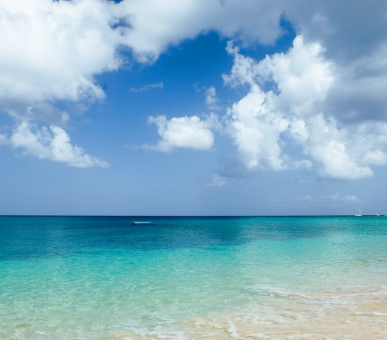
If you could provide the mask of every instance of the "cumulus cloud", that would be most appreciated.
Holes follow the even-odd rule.
[[[2,3],[0,7],[0,37],[3,51],[0,55],[0,102],[10,105],[14,102],[22,102],[33,103],[45,101],[50,102],[57,100],[71,100],[75,101],[87,98],[100,98],[104,96],[102,89],[95,83],[93,76],[103,71],[118,69],[121,62],[116,53],[115,48],[119,38],[110,27],[114,20],[108,2],[87,0],[77,1],[58,1],[34,0],[26,2],[21,0]]]
[[[148,123],[156,124],[158,132],[161,138],[161,140],[155,146],[144,145],[145,149],[169,152],[177,148],[187,148],[199,150],[209,150],[212,148],[214,141],[214,135],[211,129],[214,125],[215,116],[211,116],[204,120],[201,120],[198,116],[184,117],[176,117],[169,120],[164,116],[159,116],[157,117],[149,117]]]
[[[285,167],[283,156],[281,154],[281,148],[279,144],[280,135],[287,129],[289,123],[286,119],[278,115],[273,114],[266,108],[265,101],[265,94],[261,91],[259,87],[254,85],[249,93],[237,103],[233,105],[229,112],[229,119],[227,129],[228,134],[232,137],[236,145],[244,163],[248,169],[252,170],[257,169],[267,169],[280,170]]]
[[[329,83],[318,84],[312,79],[316,75],[322,77],[330,60],[335,67],[332,71],[336,79],[329,87],[329,94],[322,89],[320,93],[327,97],[322,106],[340,121],[386,120],[387,97],[382,94],[387,82],[387,65],[385,61],[387,42],[384,32],[387,22],[384,2],[374,1],[370,5],[361,0],[354,0],[349,4],[329,0],[317,3],[303,0],[270,2],[250,0],[241,1],[237,0],[190,0],[161,2],[157,0],[133,0],[120,2],[115,8],[114,13],[129,27],[120,27],[120,44],[130,48],[140,62],[154,61],[170,44],[175,45],[188,38],[195,38],[198,34],[213,31],[232,39],[242,46],[254,46],[258,43],[272,44],[286,31],[280,25],[282,19],[288,20],[295,29],[298,35],[302,35],[310,48],[319,49],[320,56],[326,62],[310,64],[308,58],[309,53],[301,42],[299,50],[295,40],[294,53],[298,49],[297,65],[294,58],[291,67],[302,68],[304,73],[302,78],[297,77],[296,73],[286,81],[282,78],[282,101],[285,106],[286,95],[299,95],[299,104],[294,109],[307,110],[313,97],[308,97],[310,85],[324,86]],[[280,73],[281,67],[287,68],[287,64],[280,65],[275,63],[277,81],[290,72]],[[309,80],[304,72],[310,66]],[[267,72],[274,71],[268,66]]]
[[[282,53],[269,56],[258,62],[239,53],[239,49],[229,44],[227,49],[234,57],[234,64],[230,75],[224,75],[224,82],[231,86],[248,85],[250,89],[249,93],[230,108],[228,114],[229,118],[227,131],[237,146],[247,167],[252,170],[257,169],[283,170],[287,168],[288,158],[282,151],[281,141],[285,132],[295,137],[298,142],[303,143],[308,139],[308,130],[302,117],[312,115],[311,109],[323,99],[332,77],[329,70],[329,65],[321,60],[320,55],[321,48],[318,44],[304,45],[302,37],[298,36],[294,42],[294,46],[287,54]],[[264,91],[267,81],[276,85],[274,90]]]
[[[95,79],[97,74],[118,69],[128,61],[120,53],[121,49],[129,50],[137,61],[144,63],[153,62],[170,46],[203,33],[214,31],[233,40],[227,47],[228,53],[234,57],[234,65],[229,75],[224,76],[225,83],[232,87],[247,86],[249,93],[228,108],[225,120],[225,132],[235,142],[243,166],[251,171],[264,170],[282,170],[301,167],[316,171],[323,177],[343,179],[356,179],[371,176],[373,166],[386,165],[387,97],[384,93],[387,83],[387,39],[384,33],[387,22],[384,2],[355,0],[348,4],[330,0],[315,2],[300,0],[292,1],[220,0],[124,0],[118,3],[104,0],[82,0],[62,1],[40,0],[15,0],[1,2],[0,7],[0,109],[14,118],[17,126],[29,130],[36,139],[36,153],[23,143],[17,147],[36,157],[47,152],[47,143],[42,143],[43,128],[32,133],[33,122],[44,123],[53,140],[63,133],[71,113],[64,111],[58,102],[69,101],[77,103],[90,102],[103,99],[105,94]],[[164,151],[181,148],[211,149],[214,143],[214,127],[210,123],[195,116],[168,119],[162,116],[150,119],[157,127],[161,140],[154,148]],[[283,33],[280,22],[286,19],[298,33],[292,48],[285,53],[277,53],[258,61],[243,55],[238,46],[252,46],[258,43],[273,44]],[[215,87],[208,87],[205,101],[210,111],[219,109]],[[286,147],[290,142],[302,151],[297,155],[287,152]],[[133,90],[139,92],[163,86],[159,83]],[[66,141],[74,155],[86,155]],[[59,156],[45,156],[46,159],[59,159]],[[0,143],[4,144],[10,139],[2,137]],[[99,164],[95,161],[87,164]]]
[[[322,165],[319,170],[320,174],[324,177],[340,179],[357,179],[372,176],[372,171],[365,161],[359,153],[360,150],[352,150],[353,145],[350,140],[357,137],[350,134],[347,130],[343,129],[339,130],[333,120],[328,120],[324,119],[323,115],[319,114],[308,120],[309,133],[309,137],[304,144],[304,149],[307,154],[311,155],[314,160]]]
[[[234,64],[230,74],[224,76],[225,83],[233,87],[246,85],[250,88],[249,93],[228,109],[227,133],[234,141],[241,156],[242,161],[249,170],[283,170],[289,168],[298,168],[301,164],[306,168],[316,168],[321,177],[352,180],[372,176],[371,165],[384,165],[386,161],[385,147],[386,142],[381,131],[385,129],[385,125],[370,122],[349,126],[340,125],[337,119],[331,112],[326,110],[331,89],[335,87],[340,80],[335,78],[336,65],[324,57],[324,48],[318,43],[305,43],[302,36],[297,36],[291,49],[285,53],[278,53],[258,61],[242,55],[237,47],[229,43],[227,51],[234,56]],[[295,159],[297,155],[284,153],[284,149],[290,142],[301,148],[303,159]]]
[[[61,126],[69,119],[68,113],[63,111],[55,104],[59,101],[88,102],[104,98],[105,93],[95,80],[95,76],[103,72],[117,70],[126,61],[119,53],[120,49],[129,49],[137,60],[141,62],[154,61],[171,44],[175,45],[185,39],[196,37],[199,33],[216,30],[223,34],[266,43],[273,42],[280,33],[279,20],[282,11],[274,7],[252,1],[241,2],[234,0],[223,3],[217,0],[195,0],[175,1],[139,0],[115,2],[103,0],[82,0],[62,1],[40,0],[16,0],[1,2],[0,7],[0,39],[2,43],[0,47],[0,111],[6,112],[17,120],[41,121],[50,124]],[[257,21],[252,9],[266,11],[265,19]],[[153,87],[161,87],[161,83],[136,90],[144,91]],[[207,132],[207,146],[212,137]]]
[[[41,158],[64,162],[70,165],[79,167],[94,166],[106,166],[106,163],[84,154],[82,149],[71,145],[67,133],[61,128],[69,119],[68,113],[63,111],[55,104],[59,101],[88,102],[104,98],[103,89],[96,83],[94,76],[104,71],[116,70],[122,62],[116,52],[116,47],[119,42],[119,34],[111,28],[114,21],[113,6],[105,1],[77,0],[79,1],[16,0],[3,2],[0,6],[0,39],[2,43],[0,47],[0,111],[7,112],[15,121],[18,126],[9,143],[14,147],[24,149],[25,153]],[[34,134],[29,123],[38,120],[51,126],[38,131]]]
[[[338,3],[333,0],[328,0],[318,3],[302,0],[298,0],[289,2],[283,7],[285,15],[295,26],[298,31],[303,33],[307,40],[316,41],[320,41],[327,49],[326,54],[331,58],[340,61],[340,63],[346,63],[363,57],[369,55],[370,51],[374,51],[386,38],[384,31],[387,21],[385,14],[385,3],[376,0],[366,3],[361,0],[354,0],[349,3]]]
[[[7,139],[7,143],[13,148],[18,149],[22,149],[23,154],[34,156],[41,159],[46,159],[58,162],[62,162],[74,167],[84,168],[92,166],[109,167],[108,163],[86,154],[82,148],[70,145],[70,139],[67,133],[62,128],[52,125],[49,129],[46,127],[39,128],[31,123],[25,122],[21,122],[15,129],[12,135]]]
[[[332,0],[317,3],[299,0],[290,2],[284,7],[285,16],[290,20],[298,32],[303,34],[307,41],[319,41],[325,47],[324,54],[326,58],[335,62],[335,76],[338,80],[333,84],[326,102],[326,109],[332,112],[338,120],[344,123],[356,123],[368,120],[386,121],[387,97],[382,93],[387,83],[387,66],[385,57],[387,45],[387,39],[384,33],[387,22],[385,2],[373,1],[369,3],[359,0],[355,0],[350,3],[338,3]]]
[[[133,0],[129,1],[122,1],[119,5],[120,11],[130,25],[130,29],[122,31],[122,42],[131,48],[139,61],[146,62],[153,61],[171,44],[175,45],[187,38],[194,38],[200,33],[212,31],[217,31],[223,35],[250,42],[273,43],[282,32],[279,23],[283,13],[282,0],[278,1],[275,6],[269,5],[265,2],[252,0],[243,1],[235,0],[220,1],[216,0],[172,0],[168,1],[148,0]],[[261,13],[265,13],[257,21],[257,16]]]

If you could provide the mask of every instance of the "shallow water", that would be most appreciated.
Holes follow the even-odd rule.
[[[387,217],[325,217],[153,218],[155,226],[133,226],[129,217],[0,217],[0,339],[272,339],[387,339]]]

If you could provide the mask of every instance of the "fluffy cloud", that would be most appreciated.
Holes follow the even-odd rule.
[[[160,116],[156,117],[149,117],[148,122],[157,125],[158,132],[161,138],[157,145],[151,146],[145,145],[144,149],[156,150],[165,152],[169,152],[176,148],[189,148],[199,150],[209,150],[212,148],[214,141],[214,135],[210,128],[214,126],[214,116],[209,117],[207,120],[202,120],[197,116],[173,118],[169,120],[164,116]]]
[[[168,1],[150,0],[132,0],[130,1],[122,1],[119,5],[121,15],[130,25],[130,29],[122,31],[122,43],[130,47],[138,60],[145,62],[154,60],[171,44],[177,44],[186,38],[194,38],[200,33],[207,32],[213,30],[223,35],[251,42],[273,43],[281,33],[279,22],[283,13],[283,5],[286,1],[277,1],[276,5],[270,5],[263,1],[247,0],[243,1],[235,0],[220,1],[216,0],[172,0]],[[262,13],[258,21],[256,17]]]
[[[273,42],[280,33],[278,22],[281,15],[280,9],[250,0],[243,3],[233,0],[223,3],[217,0],[193,0],[177,1],[137,0],[116,2],[101,0],[82,0],[62,1],[40,0],[15,0],[1,3],[0,10],[0,111],[6,112],[18,121],[39,121],[49,124],[61,126],[68,121],[69,115],[57,106],[58,101],[88,102],[101,99],[106,95],[93,77],[100,73],[117,69],[126,61],[119,56],[119,49],[129,49],[140,62],[154,61],[168,46],[210,30],[218,30],[221,34],[237,36],[254,41]],[[203,128],[199,133],[206,131],[203,135],[207,140],[198,143],[199,148],[206,148],[212,143],[213,135]],[[252,9],[266,12],[265,19],[257,21]],[[181,145],[172,138],[171,145]]]
[[[297,31],[302,33],[307,40],[316,41],[320,41],[327,49],[326,53],[328,57],[337,60],[342,65],[367,56],[380,46],[386,39],[384,32],[387,23],[387,19],[385,13],[386,8],[384,3],[380,1],[371,1],[371,3],[366,3],[361,0],[354,0],[349,3],[339,3],[333,0],[327,0],[319,3],[302,0],[297,0],[288,3],[283,6],[285,16],[294,24]]]
[[[26,125],[37,141],[34,152],[23,142],[17,147],[34,156],[59,160],[38,135],[44,130],[31,131],[34,120],[46,124],[53,140],[62,133],[67,134],[63,129],[70,116],[57,102],[88,102],[104,98],[105,94],[93,77],[103,72],[116,70],[127,61],[118,52],[127,48],[140,63],[152,62],[170,46],[205,32],[214,31],[235,41],[235,45],[229,43],[228,51],[234,58],[234,65],[229,75],[223,78],[229,86],[248,85],[249,93],[229,108],[226,117],[226,132],[235,143],[244,167],[251,170],[281,170],[300,167],[315,169],[326,178],[356,179],[372,175],[372,166],[386,164],[386,124],[387,96],[383,95],[387,84],[387,40],[384,33],[387,22],[384,2],[365,3],[361,0],[353,0],[350,4],[329,0],[317,3],[303,0],[270,2],[253,0],[173,0],[169,1],[149,0],[124,0],[118,3],[102,0],[53,1],[49,0],[14,0],[1,2],[0,7],[0,109],[14,118],[18,129]],[[164,117],[151,118],[150,122],[157,125],[161,140],[154,148],[165,151],[178,147],[183,148],[210,149],[214,142],[213,125],[194,116],[168,119]],[[285,18],[294,27],[298,35],[290,51],[269,56],[260,61],[244,56],[236,46],[250,46],[257,43],[272,44],[283,33],[279,22]],[[210,87],[206,94],[207,105],[212,110],[218,109],[215,88]],[[85,155],[67,141],[65,143],[75,158]],[[298,155],[286,151],[289,140],[302,152]],[[83,164],[104,166],[102,162],[91,161]],[[0,142],[12,144],[4,135]]]
[[[307,154],[311,155],[314,160],[322,165],[319,169],[320,174],[324,177],[340,179],[357,179],[372,176],[372,171],[365,161],[360,151],[353,149],[354,143],[352,140],[357,135],[351,135],[348,130],[343,129],[339,130],[333,120],[327,120],[320,114],[308,119],[309,137],[303,144],[304,149]]]
[[[85,0],[79,1],[16,0],[0,3],[0,39],[2,43],[0,47],[0,111],[6,112],[15,119],[17,128],[10,141],[11,145],[25,150],[24,153],[47,159],[64,162],[73,166],[83,167],[92,166],[106,166],[106,163],[84,154],[81,148],[70,144],[68,135],[59,125],[64,125],[69,119],[69,115],[56,106],[57,101],[88,101],[104,98],[104,93],[94,79],[94,75],[105,71],[117,69],[121,62],[116,52],[119,35],[112,27],[115,19],[112,12],[113,6],[107,2]],[[29,123],[38,120],[44,122],[51,126],[32,133]]]
[[[63,100],[78,100],[103,97],[104,93],[93,78],[96,74],[117,69],[124,61],[117,52],[121,48],[129,48],[140,61],[154,60],[171,44],[176,44],[185,39],[196,37],[199,33],[215,30],[225,35],[269,43],[274,42],[281,32],[279,21],[283,11],[279,6],[269,6],[263,2],[250,0],[242,2],[235,0],[223,2],[216,0],[175,0],[169,1],[147,0],[125,0],[118,3],[104,0],[74,0],[70,1],[32,0],[16,0],[3,2],[0,6],[0,38],[2,42],[0,49],[0,98],[2,103],[23,102],[33,102]],[[256,21],[256,13],[264,13],[263,19]]]
[[[335,75],[337,79],[331,88],[329,95],[325,103],[326,107],[339,121],[345,124],[371,120],[386,121],[387,97],[382,93],[387,84],[387,68],[386,59],[387,39],[384,32],[387,25],[386,6],[384,2],[378,1],[367,3],[361,0],[355,0],[348,3],[341,3],[331,0],[316,3],[302,0],[296,0],[288,3],[284,9],[285,16],[290,20],[298,32],[303,34],[307,41],[319,41],[325,47],[324,56],[335,63]]]
[[[117,57],[115,49],[118,42],[118,35],[110,28],[114,20],[107,2],[86,0],[80,1],[58,1],[34,0],[26,2],[21,0],[17,0],[10,2],[4,2],[0,7],[0,38],[2,42],[0,57],[0,102],[10,105],[14,102],[23,102],[32,103],[45,101],[50,102],[57,100],[71,100],[75,101],[92,97],[101,99],[104,95],[102,89],[95,83],[93,76],[103,71],[117,69],[121,60]]]
[[[386,143],[382,132],[385,128],[385,124],[364,123],[351,126],[339,126],[337,119],[329,112],[324,112],[331,89],[338,86],[341,79],[334,76],[335,65],[324,58],[322,46],[317,43],[305,44],[301,35],[294,40],[293,47],[286,53],[280,53],[269,56],[258,62],[239,53],[239,49],[229,44],[227,49],[234,57],[234,65],[230,74],[224,76],[225,83],[231,86],[248,85],[250,89],[248,94],[232,106],[228,111],[227,132],[237,146],[242,161],[249,170],[265,169],[270,170],[283,170],[287,168],[298,168],[302,163],[307,168],[315,167],[322,177],[352,180],[372,176],[371,165],[384,165],[386,161],[385,147]],[[291,142],[302,149],[302,154],[285,154],[284,149]],[[298,156],[305,159],[294,159]]]
[[[7,143],[16,149],[22,149],[24,154],[34,156],[42,159],[46,159],[58,162],[62,162],[74,167],[84,168],[92,166],[107,167],[110,165],[109,164],[96,158],[85,154],[82,148],[70,145],[70,139],[66,132],[61,128],[57,126],[44,127],[40,129],[33,124],[26,122],[21,122],[15,129],[12,135],[7,141]]]
[[[229,119],[227,129],[228,134],[233,138],[244,163],[248,169],[252,170],[259,169],[267,169],[280,170],[284,168],[284,161],[281,152],[281,148],[279,144],[280,136],[288,127],[289,122],[280,115],[271,114],[265,103],[265,94],[260,90],[258,86],[252,86],[250,93],[243,98],[229,110]]]
[[[329,78],[323,85],[321,77],[327,74],[325,69],[330,62],[334,67],[335,82],[330,84],[328,93],[321,89],[320,93],[328,98],[323,102],[324,110],[341,122],[357,120],[386,120],[387,97],[382,93],[387,84],[387,65],[385,61],[387,46],[387,39],[383,33],[386,26],[385,5],[381,2],[373,2],[371,6],[360,0],[354,0],[349,3],[338,4],[332,0],[317,3],[303,0],[289,1],[278,0],[273,2],[250,0],[241,1],[237,0],[177,0],[169,1],[147,0],[123,0],[118,5],[110,6],[106,12],[112,15],[114,19],[127,24],[114,31],[121,34],[111,42],[119,41],[119,45],[128,47],[140,62],[154,61],[171,44],[175,45],[188,38],[195,38],[198,34],[213,31],[232,39],[242,46],[253,46],[257,43],[272,44],[285,32],[279,23],[284,18],[290,22],[299,35],[303,35],[305,41],[311,49],[319,49],[318,53],[326,62],[310,64],[308,57],[310,53],[302,43],[295,41],[293,53],[298,53],[298,58],[292,58],[292,64],[286,64],[286,59],[281,66],[274,56],[265,65],[267,72],[274,72],[273,76],[277,84],[281,84],[282,102],[286,105],[286,97],[293,101],[292,95],[299,95],[299,104],[292,109],[307,110],[310,103],[310,86],[329,86]],[[297,69],[301,67],[304,73],[300,79],[294,71],[291,78],[280,79],[291,74],[285,70],[289,67]],[[315,76],[319,76],[320,82],[313,81]],[[305,73],[309,66],[309,78]]]

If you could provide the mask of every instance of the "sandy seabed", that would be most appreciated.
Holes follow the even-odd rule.
[[[347,288],[331,294],[316,294],[278,289],[267,288],[268,303],[263,306],[253,302],[243,310],[238,310],[216,313],[205,318],[198,317],[178,323],[154,325],[153,330],[137,329],[113,329],[100,339],[124,340],[129,339],[317,339],[354,339],[358,340],[373,339],[387,339],[387,286],[377,286],[359,290]],[[257,286],[257,290],[261,291],[265,289]]]

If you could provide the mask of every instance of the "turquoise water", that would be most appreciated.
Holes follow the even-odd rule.
[[[181,218],[153,217],[155,224],[148,226],[131,226],[131,217],[0,217],[0,339],[227,339],[231,338],[250,339],[340,339],[387,338],[387,217],[291,217]]]

